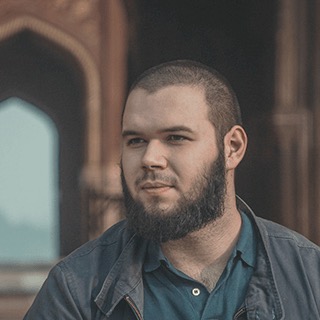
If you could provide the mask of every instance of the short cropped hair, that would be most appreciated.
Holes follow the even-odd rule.
[[[154,93],[158,90],[171,85],[189,85],[193,87],[198,87],[204,90],[206,101],[208,105],[208,118],[216,130],[218,142],[223,143],[223,139],[226,133],[235,125],[242,125],[241,113],[237,97],[228,81],[216,70],[201,63],[189,60],[176,60],[158,65],[147,70],[137,78],[130,88],[129,93],[135,89],[140,88],[145,90],[150,93]]]

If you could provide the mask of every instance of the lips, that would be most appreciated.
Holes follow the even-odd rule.
[[[147,183],[143,183],[141,186],[142,189],[150,189],[157,188],[172,187],[172,185],[168,185],[167,183],[157,182],[145,182]]]
[[[161,182],[146,182],[142,184],[140,188],[144,191],[150,193],[161,193],[166,191],[174,187],[173,185],[167,183]]]

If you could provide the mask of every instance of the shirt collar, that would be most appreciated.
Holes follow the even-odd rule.
[[[256,257],[256,238],[253,225],[248,216],[244,213],[240,211],[241,216],[242,220],[242,224],[239,238],[234,251],[246,264],[252,267],[256,266],[255,265]]]
[[[160,247],[159,244],[153,243],[155,242],[150,242],[148,246],[146,258],[143,267],[145,272],[151,272],[155,270],[160,267],[161,263],[166,263],[167,259],[166,258],[162,252]]]

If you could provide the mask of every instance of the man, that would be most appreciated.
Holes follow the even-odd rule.
[[[122,120],[122,146],[121,173],[127,219],[110,228],[99,238],[84,245],[54,267],[25,318],[34,320],[41,319],[209,319],[261,319],[265,320],[278,319],[320,319],[320,249],[303,237],[279,225],[256,217],[243,201],[236,197],[234,181],[235,170],[245,154],[247,139],[245,132],[241,125],[241,116],[236,96],[225,79],[215,71],[199,63],[188,61],[173,61],[153,68],[145,72],[132,86],[124,110]]]

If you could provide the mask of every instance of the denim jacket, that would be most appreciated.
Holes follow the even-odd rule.
[[[62,260],[50,271],[49,275],[28,312],[23,320],[42,320],[46,319],[73,320],[77,319],[94,320],[103,319],[118,320],[143,319],[143,294],[142,267],[148,243],[127,229],[126,222],[122,221],[111,228],[98,238],[87,243]],[[245,203],[238,199],[239,209],[246,213],[253,221],[261,241],[257,244],[257,264],[249,285],[245,300],[242,306],[234,316],[234,320],[270,320],[274,319],[301,320],[313,320],[320,319],[320,248],[300,235],[282,226],[255,216]]]

